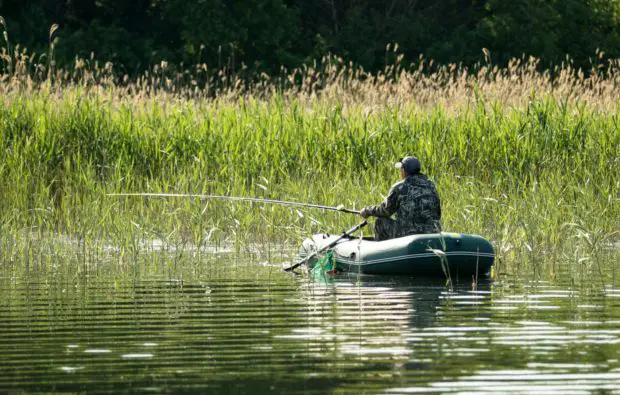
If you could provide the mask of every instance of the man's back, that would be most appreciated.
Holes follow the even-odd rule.
[[[393,186],[395,190],[398,201],[397,209],[395,214],[398,227],[396,237],[399,237],[412,234],[441,232],[441,227],[440,223],[441,215],[440,200],[435,185],[424,175],[419,173],[414,175],[408,176],[403,180]]]
[[[377,217],[375,224],[375,240],[383,240],[415,234],[428,233],[436,233],[441,231],[441,214],[440,199],[435,186],[424,174],[420,173],[420,163],[418,159],[408,155],[399,162],[395,163],[395,167],[399,168],[401,180],[392,186],[385,200],[378,205],[366,207],[360,211],[360,215],[365,218],[372,216]],[[392,215],[395,215],[395,219],[391,219]]]

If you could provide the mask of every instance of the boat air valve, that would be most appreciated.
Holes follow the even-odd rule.
[[[456,239],[456,240],[455,242],[458,247],[460,244],[460,239]]]

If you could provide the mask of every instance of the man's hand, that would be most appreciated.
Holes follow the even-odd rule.
[[[368,218],[370,215],[370,213],[368,209],[367,208],[363,208],[360,212],[360,214],[359,215],[364,218]]]

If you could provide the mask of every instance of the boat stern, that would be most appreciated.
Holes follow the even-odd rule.
[[[301,260],[306,258],[310,255],[314,253],[318,250],[318,242],[317,237],[321,235],[315,235],[305,239],[302,243],[299,249],[298,254],[298,259]],[[306,264],[310,269],[316,264],[318,257],[314,256],[307,261]]]
[[[305,239],[302,243],[299,249],[298,254],[298,260],[304,259],[307,257],[336,239],[339,236],[334,236],[327,234],[316,234],[311,237]],[[306,263],[307,267],[311,269],[316,263],[320,257],[321,253],[310,258]]]

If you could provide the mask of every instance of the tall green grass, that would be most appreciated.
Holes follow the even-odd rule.
[[[13,95],[0,109],[0,205],[3,260],[47,270],[55,255],[71,252],[74,264],[86,272],[105,259],[120,267],[131,267],[150,240],[161,240],[174,256],[188,254],[210,258],[206,245],[232,246],[235,252],[263,254],[258,246],[296,246],[303,236],[316,231],[339,231],[360,220],[347,214],[242,203],[188,199],[154,199],[106,197],[107,193],[135,191],[222,194],[275,198],[358,208],[379,202],[398,176],[392,163],[406,153],[419,156],[424,171],[435,180],[443,200],[444,230],[480,234],[494,241],[498,252],[497,273],[510,276],[536,273],[544,278],[555,278],[563,273],[591,273],[608,278],[617,253],[610,245],[618,239],[620,163],[620,135],[617,113],[561,103],[550,97],[532,101],[524,108],[491,107],[482,103],[455,114],[409,106],[386,107],[367,115],[363,106],[349,106],[345,114],[340,107],[317,101],[311,110],[277,95],[269,100],[229,102],[207,101],[164,102],[111,100],[76,89],[58,98],[43,91]],[[58,236],[67,237],[67,251],[58,246]]]
[[[334,58],[274,77],[262,76],[244,80],[224,71],[208,74],[206,64],[185,72],[173,71],[163,64],[133,81],[114,75],[112,63],[99,68],[95,61],[77,59],[72,71],[53,68],[53,45],[45,65],[7,41],[0,58],[4,72],[0,77],[0,268],[7,276],[16,270],[64,272],[74,275],[113,271],[130,272],[173,270],[188,263],[196,270],[217,266],[223,250],[261,263],[288,259],[302,238],[313,232],[338,232],[361,220],[348,214],[244,203],[190,199],[156,199],[107,197],[108,192],[161,192],[222,194],[271,198],[359,208],[378,203],[398,176],[392,164],[397,158],[411,154],[420,157],[424,171],[436,182],[443,202],[444,230],[480,234],[492,240],[497,250],[496,274],[501,278],[528,276],[555,280],[616,282],[616,266],[619,256],[620,193],[619,62],[594,66],[587,77],[568,63],[553,71],[539,71],[536,59],[515,60],[505,69],[483,64],[472,70],[455,65],[435,66],[421,58],[419,68],[404,70],[397,62],[375,76]]]

